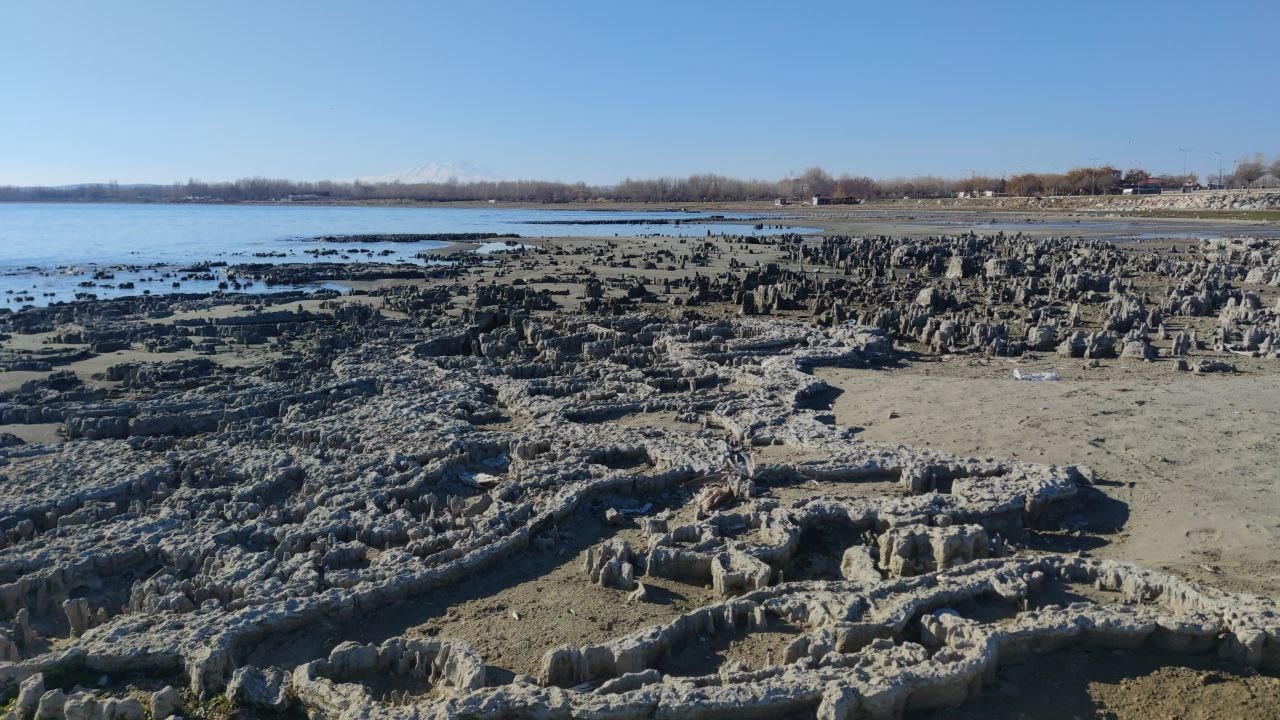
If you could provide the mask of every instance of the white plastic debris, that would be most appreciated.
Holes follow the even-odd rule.
[[[1062,379],[1061,375],[1056,372],[1041,372],[1024,374],[1016,367],[1013,371],[1013,376],[1015,380],[1035,381],[1058,381]]]

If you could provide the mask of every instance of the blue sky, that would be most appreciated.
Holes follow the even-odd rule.
[[[147,182],[263,176],[317,179],[383,174],[434,161],[467,160],[501,177],[613,182],[622,178],[711,172],[772,179],[818,164],[831,171],[878,176],[1065,169],[1095,157],[1118,166],[1180,172],[1186,146],[1192,170],[1208,171],[1250,152],[1280,153],[1280,0],[1039,3],[1035,2],[614,2],[252,1],[209,2],[65,0],[4,3],[0,10],[0,184],[55,184],[98,181]]]

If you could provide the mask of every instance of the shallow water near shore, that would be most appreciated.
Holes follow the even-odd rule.
[[[474,233],[513,234],[529,237],[628,236],[650,235],[768,234],[793,230],[770,227],[758,230],[742,221],[746,215],[673,212],[630,212],[491,208],[426,208],[301,205],[109,204],[62,204],[18,203],[0,205],[0,308],[39,305],[85,297],[109,298],[151,291],[210,292],[223,280],[218,263],[359,262],[364,261],[422,263],[415,255],[447,246],[439,241],[330,243],[316,239],[321,236],[394,234],[451,234]],[[239,289],[248,292],[266,289],[252,286]]]

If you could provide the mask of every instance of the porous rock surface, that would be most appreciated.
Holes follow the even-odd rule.
[[[64,424],[64,443],[0,447],[0,682],[21,718],[142,718],[139,701],[45,687],[45,678],[71,672],[145,674],[173,679],[198,697],[223,694],[238,706],[272,713],[297,705],[313,716],[334,718],[733,717],[813,713],[822,718],[897,717],[906,710],[958,704],[989,682],[999,664],[1071,644],[1215,653],[1248,667],[1280,668],[1280,612],[1271,599],[1223,593],[1122,563],[1017,548],[1027,532],[1050,527],[1088,491],[1089,469],[974,457],[866,441],[822,412],[816,366],[866,367],[893,360],[896,340],[943,350],[1015,354],[1034,348],[1079,357],[1160,357],[1149,341],[1165,316],[1220,314],[1220,346],[1273,355],[1276,314],[1228,281],[1272,282],[1273,249],[1245,242],[1202,245],[1194,258],[1136,259],[1099,243],[968,237],[893,242],[872,238],[831,238],[791,248],[795,261],[843,268],[850,281],[819,284],[801,272],[769,267],[693,282],[674,313],[646,312],[647,288],[608,298],[585,281],[583,312],[556,313],[548,295],[514,285],[477,288],[459,316],[434,312],[452,301],[419,288],[385,290],[381,310],[358,304],[165,324],[147,322],[165,300],[112,301],[134,319],[49,307],[14,322],[74,342],[124,342],[166,348],[270,343],[279,351],[236,372],[202,360],[120,363],[109,368],[110,394],[83,385],[74,373],[58,373],[6,397],[4,411]],[[510,561],[595,498],[624,495],[641,500],[674,487],[700,487],[693,519],[665,510],[612,511],[610,527],[636,522],[642,540],[607,539],[587,553],[581,578],[642,602],[648,577],[712,587],[718,602],[602,643],[548,646],[538,675],[492,684],[482,655],[460,639],[396,636],[374,644],[346,642],[302,665],[257,667],[245,660],[258,642],[325,623],[352,624]],[[765,633],[791,637],[762,668],[724,664],[691,674],[672,660],[697,643],[738,641]],[[1172,271],[1186,282],[1162,303],[1132,291],[1124,277],[1140,269]],[[1025,329],[983,311],[983,298],[1030,308]],[[732,302],[742,317],[714,319],[688,313],[689,305]],[[818,322],[756,317],[804,306]],[[763,490],[813,486],[804,496],[778,499]],[[152,708],[176,709],[172,688],[151,697]],[[612,422],[662,414],[680,425]],[[832,487],[865,487],[861,494],[827,492]]]

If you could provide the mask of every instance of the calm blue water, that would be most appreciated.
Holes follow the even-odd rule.
[[[41,305],[88,295],[104,298],[144,292],[207,292],[215,289],[220,278],[196,279],[175,274],[177,269],[206,262],[358,262],[363,260],[422,263],[414,255],[443,246],[443,242],[334,244],[308,241],[315,236],[385,233],[513,233],[528,237],[599,237],[647,235],[764,234],[779,230],[753,230],[751,225],[726,222],[699,222],[706,214],[661,212],[627,212],[524,209],[357,207],[266,205],[189,205],[0,203],[0,307],[16,308],[26,304]],[[679,225],[607,225],[533,224],[529,222],[636,218],[690,220]],[[340,254],[320,256],[309,253],[336,250]],[[124,281],[136,284],[132,290],[117,287]]]

